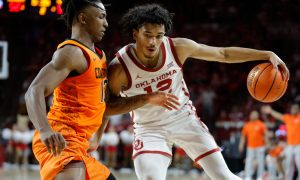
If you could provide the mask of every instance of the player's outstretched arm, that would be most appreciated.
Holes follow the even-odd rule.
[[[84,58],[84,57],[80,49],[75,47],[69,46],[65,46],[55,52],[51,61],[47,65],[42,68],[31,84],[25,95],[26,105],[30,119],[35,127],[40,133],[40,137],[42,141],[46,146],[49,153],[58,154],[65,148],[66,144],[64,139],[62,135],[57,132],[53,132],[48,122],[46,111],[46,106],[45,97],[49,95],[53,92],[54,88],[58,86],[68,75],[73,69],[79,71],[84,70],[84,66],[78,62],[86,62],[79,58]]]
[[[178,109],[179,103],[177,97],[171,94],[163,92],[156,92],[145,94],[138,95],[130,97],[120,97],[120,92],[126,89],[128,85],[128,80],[124,70],[120,63],[115,59],[114,59],[110,65],[108,69],[108,74],[109,98],[106,109],[105,114],[107,116],[118,114],[122,114],[127,113],[133,110],[143,106],[149,104],[160,106],[165,108],[169,110]]]
[[[266,114],[269,114],[273,117],[281,121],[285,121],[283,119],[283,114],[279,112],[272,109],[271,106],[267,105],[263,106],[262,105],[261,111]]]
[[[173,38],[174,45],[179,58],[182,64],[183,64],[188,57],[192,58],[205,60],[210,61],[214,61],[228,63],[238,63],[259,60],[266,60],[270,61],[276,69],[280,66],[284,71],[288,80],[289,76],[289,71],[284,62],[274,53],[270,51],[265,51],[247,48],[237,47],[215,47],[202,44],[199,44],[192,40],[184,38]]]

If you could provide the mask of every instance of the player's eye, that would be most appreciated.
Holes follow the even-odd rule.
[[[147,34],[145,34],[146,39],[147,38],[151,38],[151,35]]]
[[[157,39],[159,39],[163,38],[163,35],[160,35],[156,36]]]
[[[102,14],[98,17],[101,19],[107,18],[106,17],[106,15],[104,14]]]

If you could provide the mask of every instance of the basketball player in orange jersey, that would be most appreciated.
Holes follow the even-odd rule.
[[[269,114],[275,118],[285,123],[287,128],[287,146],[284,153],[285,157],[285,163],[286,165],[285,170],[286,180],[291,180],[293,179],[294,171],[294,162],[295,162],[298,173],[298,180],[300,177],[300,142],[300,109],[298,104],[293,104],[292,106],[291,104],[290,114],[283,114],[272,109],[271,106],[263,106],[262,108],[262,112]]]
[[[51,61],[44,67],[41,70],[30,86],[25,96],[29,116],[34,125],[37,130],[34,135],[33,142],[33,151],[40,164],[40,172],[42,180],[59,179],[90,179],[98,180],[115,179],[110,173],[107,167],[101,164],[88,154],[89,150],[89,139],[97,130],[96,137],[100,137],[107,122],[107,121],[102,122],[102,117],[106,106],[104,99],[107,71],[106,58],[104,52],[95,47],[93,43],[101,41],[108,24],[106,18],[106,11],[104,6],[100,0],[64,0],[62,6],[64,13],[63,17],[69,27],[71,27],[71,39],[65,41],[59,45],[53,56]],[[174,96],[162,92],[136,97],[134,100],[159,105],[164,107],[167,101],[175,101]],[[47,117],[46,112],[46,108],[45,97],[51,94],[54,91],[53,103]],[[107,116],[112,111],[108,111]],[[167,108],[172,109],[169,105]]]
[[[245,141],[247,141],[247,150],[245,166],[245,180],[251,180],[254,173],[254,167],[257,167],[257,180],[262,180],[263,175],[264,171],[264,167],[265,151],[266,147],[265,147],[267,140],[267,129],[265,125],[259,118],[259,113],[256,111],[252,111],[249,116],[250,121],[245,124],[242,130],[242,133],[239,146],[239,151],[242,153],[244,150]],[[256,163],[256,165],[253,164]]]
[[[228,168],[223,158],[219,148],[214,139],[207,128],[197,116],[194,107],[189,99],[189,93],[184,81],[182,71],[182,66],[188,58],[200,59],[210,61],[215,61],[227,63],[237,63],[258,60],[269,60],[276,68],[281,65],[288,78],[288,70],[285,64],[277,55],[270,51],[262,51],[251,49],[235,47],[224,48],[214,47],[196,43],[192,40],[184,38],[171,38],[164,35],[170,31],[172,24],[171,15],[167,10],[156,4],[138,6],[128,10],[121,20],[122,27],[125,34],[134,40],[134,43],[125,46],[117,52],[116,56],[110,65],[108,73],[109,85],[112,95],[117,97],[121,96],[126,98],[137,95],[160,91],[171,93],[179,98],[180,105],[179,110],[175,110],[167,111],[160,107],[148,104],[131,112],[134,124],[135,138],[133,153],[134,165],[138,179],[143,180],[149,179],[162,180],[166,179],[166,174],[168,166],[170,165],[172,153],[171,148],[174,143],[184,149],[188,156],[201,166],[211,179],[218,180],[235,180],[240,178],[234,175]],[[126,103],[127,107],[133,104]]]

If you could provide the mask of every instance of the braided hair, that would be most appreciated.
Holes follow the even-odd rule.
[[[89,6],[94,6],[98,8],[101,8],[96,5],[97,1],[98,2],[102,3],[101,0],[63,0],[62,4],[63,14],[61,17],[65,22],[66,25],[69,29],[72,25],[72,23],[74,18],[77,14],[79,12],[85,8]]]
[[[173,14],[169,13],[168,10],[157,4],[147,4],[145,5],[137,6],[130,9],[124,14],[120,22],[120,24],[122,27],[122,31],[123,35],[132,38],[132,33],[134,29],[138,29],[144,25],[146,23],[165,25],[165,30],[167,34],[171,31],[172,25],[172,20]]]

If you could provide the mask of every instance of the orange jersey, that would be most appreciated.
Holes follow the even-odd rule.
[[[100,126],[102,122],[102,117],[105,110],[104,94],[106,85],[107,69],[106,59],[104,53],[96,48],[97,54],[79,42],[72,40],[66,40],[57,47],[60,48],[66,45],[73,45],[79,47],[82,51],[88,63],[88,67],[86,71],[76,76],[66,78],[54,91],[53,104],[48,114],[49,124],[53,130],[62,134],[67,143],[66,148],[62,151],[60,156],[54,157],[53,154],[48,153],[45,145],[41,142],[39,133],[36,130],[33,140],[33,151],[41,167],[40,173],[42,179],[53,179],[71,160],[79,160],[84,162],[86,167],[87,178],[101,180],[107,178],[110,172],[107,168],[92,157],[87,154],[87,151],[89,144],[88,140],[91,136]]]
[[[254,120],[256,121],[251,121],[246,123],[242,130],[242,135],[246,137],[247,143],[247,147],[254,148],[260,147],[265,145],[264,139],[266,132],[266,128],[264,124],[264,123],[259,120]]]
[[[277,146],[270,150],[269,152],[270,156],[275,157],[279,157],[280,155],[283,151],[284,150],[283,147],[277,145]]]
[[[71,40],[66,40],[57,47],[60,48],[67,44],[70,44],[78,46],[84,54],[88,62],[89,66],[87,70],[83,73],[77,76],[66,78],[54,91],[53,104],[48,115],[48,119],[61,122],[70,125],[81,127],[79,133],[83,133],[86,137],[86,138],[90,138],[91,134],[96,131],[101,124],[103,114],[105,110],[104,96],[105,88],[107,81],[107,68],[106,59],[103,52],[99,50],[96,51],[100,54],[97,54],[77,41]]]
[[[300,114],[294,115],[288,114],[286,114],[282,116],[282,118],[286,125],[287,131],[287,144],[290,145],[299,145],[300,143]]]

